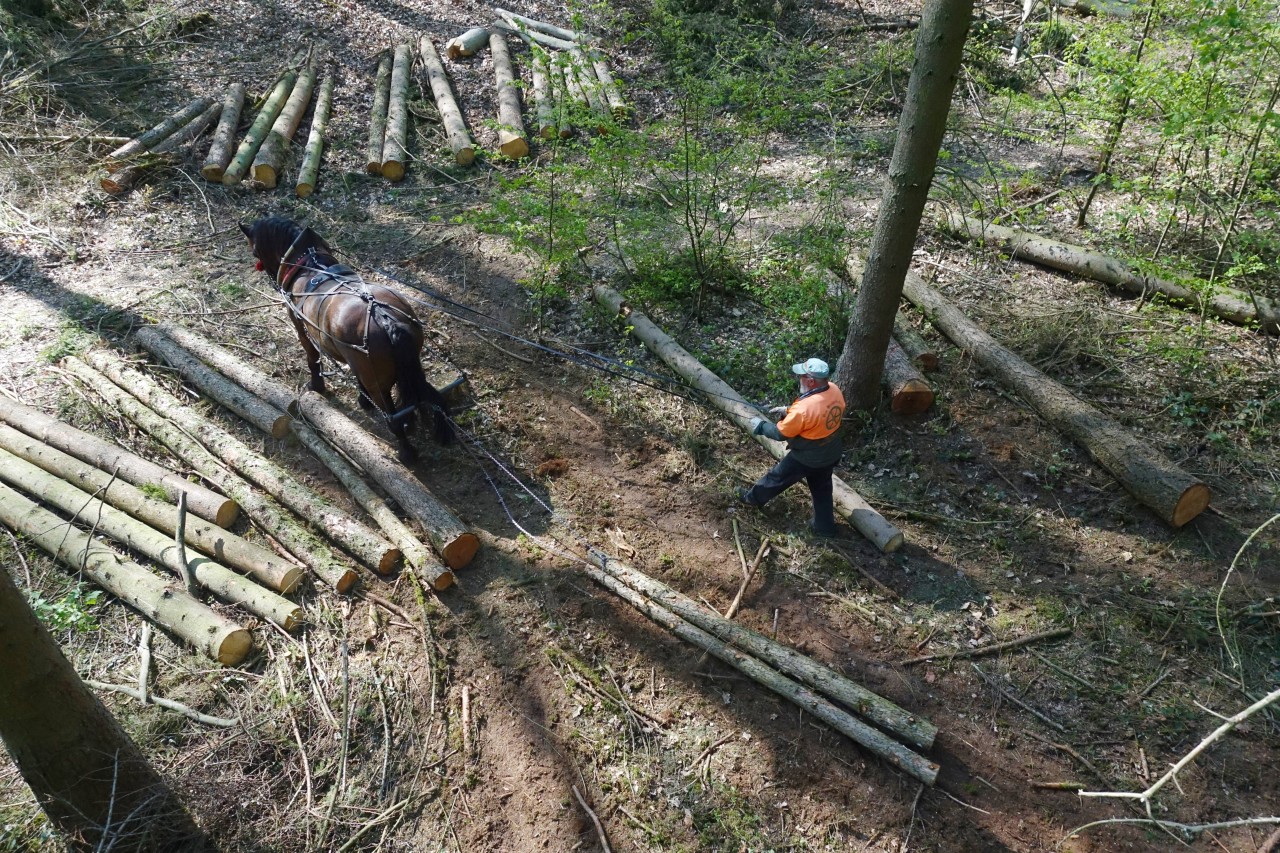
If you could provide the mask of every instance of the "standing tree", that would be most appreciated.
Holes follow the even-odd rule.
[[[908,91],[864,276],[850,317],[848,335],[832,381],[842,389],[850,408],[872,410],[878,401],[884,359],[921,219],[936,167],[937,155],[944,135],[955,80],[959,70],[973,6],[972,0],[930,0],[925,7],[917,36]]]
[[[0,739],[53,825],[58,828],[71,850],[154,851],[195,851],[206,849],[206,840],[178,799],[105,707],[83,683],[52,637],[34,616],[6,569],[0,567],[0,672],[4,672],[0,693]]]

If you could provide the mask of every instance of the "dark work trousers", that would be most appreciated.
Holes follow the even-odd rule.
[[[835,465],[818,468],[812,468],[794,460],[792,453],[788,453],[744,494],[743,499],[746,503],[761,507],[792,485],[803,479],[807,481],[814,503],[814,532],[825,535],[834,535],[836,531],[834,513],[832,474]]]

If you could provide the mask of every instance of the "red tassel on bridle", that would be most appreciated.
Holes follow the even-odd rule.
[[[255,264],[255,269],[258,271],[264,271],[264,266],[262,260],[258,259]]]

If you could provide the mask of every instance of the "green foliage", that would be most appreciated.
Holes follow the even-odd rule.
[[[64,321],[60,327],[58,336],[54,343],[43,349],[40,354],[41,358],[50,363],[56,363],[68,356],[78,355],[91,345],[92,338],[79,323],[72,321]]]
[[[46,598],[43,594],[35,593],[30,596],[29,603],[34,613],[52,632],[59,633],[67,632],[84,633],[95,630],[98,626],[97,620],[91,610],[103,600],[103,593],[82,583],[76,583],[56,598]]]

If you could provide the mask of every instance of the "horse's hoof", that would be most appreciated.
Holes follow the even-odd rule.
[[[320,394],[325,394],[325,381],[321,378],[317,378],[309,381],[308,386],[310,390]]]

